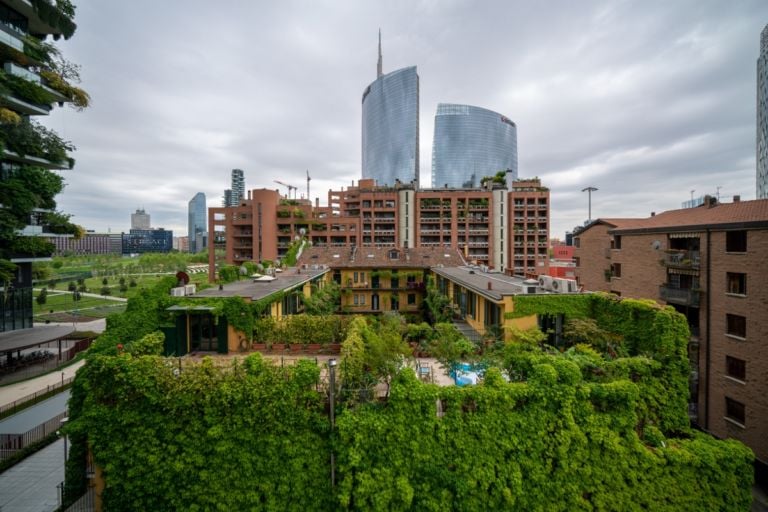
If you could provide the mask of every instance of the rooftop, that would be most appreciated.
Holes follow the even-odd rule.
[[[428,268],[438,266],[459,266],[465,263],[457,249],[436,247],[403,249],[379,247],[313,247],[304,250],[297,264],[310,269],[319,265],[335,268]]]
[[[257,281],[252,278],[222,285],[220,289],[216,287],[203,290],[189,297],[217,297],[221,298],[232,297],[238,297],[249,298],[254,301],[260,300],[276,293],[290,290],[302,285],[329,271],[329,268],[317,268],[311,269],[290,268],[275,274],[275,279],[270,281]]]
[[[551,293],[540,286],[537,281],[495,272],[485,272],[480,268],[469,266],[434,268],[432,272],[449,279],[479,294],[496,301],[500,301],[505,296],[525,294],[528,287],[536,286],[535,294],[547,294]]]
[[[578,232],[582,232],[598,224],[609,225],[614,233],[620,234],[641,231],[647,231],[652,232],[688,230],[718,227],[722,229],[731,228],[768,227],[768,199],[763,199],[748,201],[738,201],[730,203],[718,203],[714,198],[710,198],[698,207],[671,210],[645,218],[603,218],[594,220]]]

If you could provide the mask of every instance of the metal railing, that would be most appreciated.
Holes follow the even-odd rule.
[[[14,454],[28,446],[43,439],[49,435],[56,432],[61,426],[61,420],[69,414],[65,411],[27,431],[20,434],[0,434],[0,460],[3,460],[14,455]]]
[[[74,379],[74,376],[64,379],[60,382],[53,385],[49,385],[45,388],[31,394],[25,396],[7,404],[0,406],[0,417],[8,416],[14,414],[18,411],[29,406],[28,402],[36,403],[48,395],[58,390],[63,390],[70,386]]]

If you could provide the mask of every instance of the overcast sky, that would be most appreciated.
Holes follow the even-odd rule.
[[[44,121],[77,146],[75,170],[64,172],[68,186],[58,199],[59,209],[73,215],[73,221],[95,231],[128,231],[131,213],[142,206],[151,215],[152,225],[186,235],[187,203],[200,190],[206,194],[209,207],[219,206],[233,167],[245,170],[246,188],[281,188],[273,180],[285,181],[306,194],[306,169],[311,173],[311,196],[326,204],[328,190],[347,186],[361,177],[361,94],[376,77],[377,31],[382,30],[384,72],[416,64],[420,76],[421,182],[429,185],[434,116],[438,102],[473,104],[502,113],[517,123],[520,178],[537,176],[552,190],[551,235],[558,238],[587,218],[587,185],[600,189],[592,195],[592,217],[642,216],[679,207],[682,201],[718,190],[723,201],[739,193],[743,200],[755,199],[755,84],[760,32],[768,21],[768,2],[762,1],[486,1],[221,1],[76,0],[78,29],[71,40],[58,42],[66,57],[82,66],[82,86],[92,95],[92,108],[79,113],[69,108],[57,109]]]

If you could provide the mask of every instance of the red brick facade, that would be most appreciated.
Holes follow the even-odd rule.
[[[650,298],[673,307],[687,317],[691,333],[689,352],[692,367],[690,412],[693,420],[716,436],[736,438],[751,447],[760,461],[768,463],[768,345],[768,269],[765,258],[768,253],[768,199],[722,204],[706,199],[704,206],[667,212],[644,219],[601,219],[574,233],[577,279],[588,290],[613,291],[627,297]],[[605,268],[611,268],[609,285],[605,280]]]

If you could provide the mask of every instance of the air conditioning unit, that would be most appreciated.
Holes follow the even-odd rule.
[[[188,284],[184,286],[185,295],[192,295],[196,293],[196,285],[194,284]]]
[[[547,275],[539,275],[538,280],[540,288],[550,291],[554,290],[553,285],[554,277]]]
[[[562,278],[555,278],[552,283],[552,290],[558,293],[574,293],[578,292],[578,286],[575,280],[566,279]]]
[[[176,288],[172,288],[171,291],[171,296],[177,297],[181,297],[185,296],[185,291],[184,287],[178,287]]]

